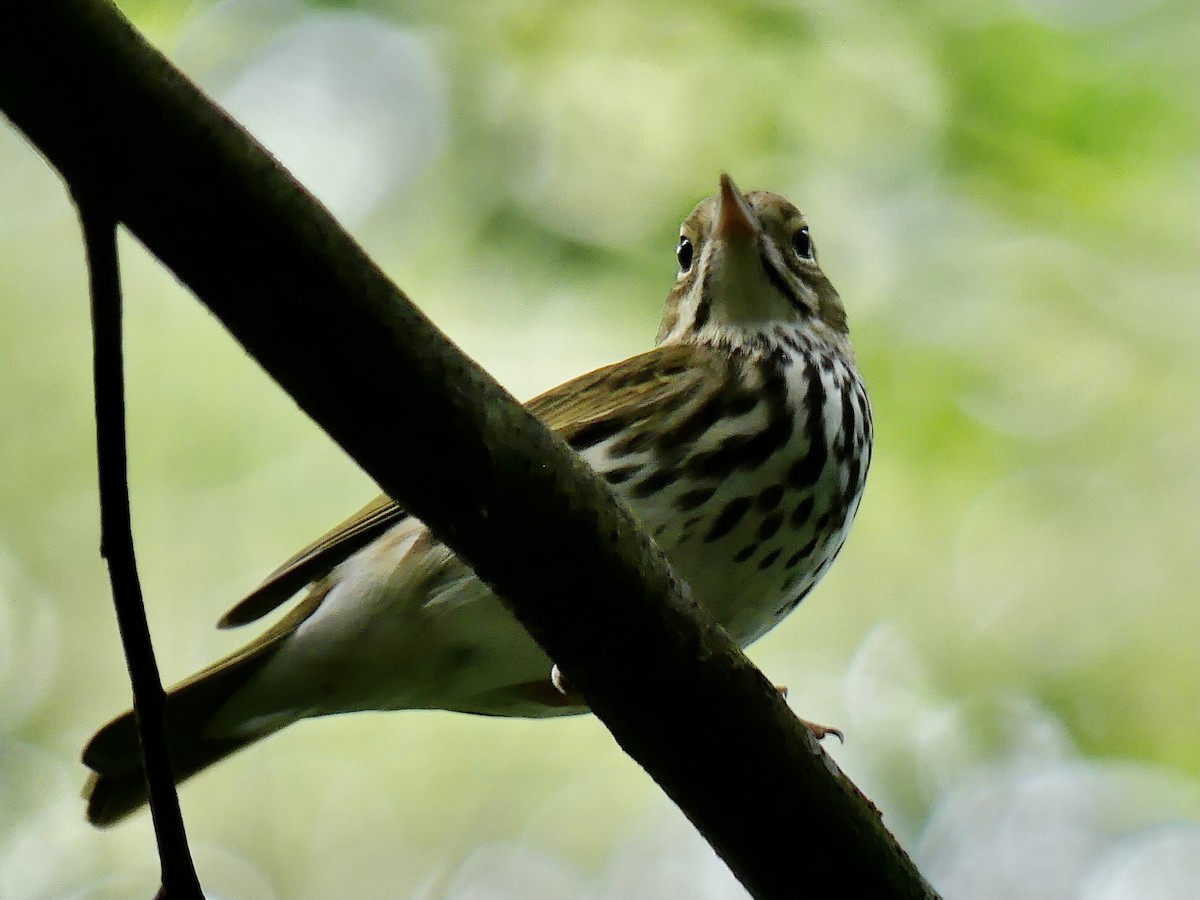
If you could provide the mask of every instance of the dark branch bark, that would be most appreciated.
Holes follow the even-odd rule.
[[[100,193],[134,234],[180,278],[281,385],[384,489],[420,517],[509,601],[515,614],[569,676],[619,742],[673,798],[755,896],[934,897],[869,803],[829,760],[770,685],[678,583],[660,553],[584,464],[426,320],[307,193],[100,0],[44,0],[11,7],[0,35],[0,106],[72,185]]]
[[[128,492],[122,337],[122,306],[117,245],[117,219],[107,212],[107,205],[76,195],[89,266],[93,335],[93,368],[101,524],[101,553],[108,565],[117,620],[131,683],[138,737],[161,866],[161,897],[182,900],[204,900],[192,861],[169,758],[165,730],[165,697],[151,641],[135,559]]]

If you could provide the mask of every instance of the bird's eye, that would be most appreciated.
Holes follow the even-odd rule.
[[[801,258],[808,259],[813,259],[813,247],[809,227],[805,226],[796,231],[792,237],[792,244],[795,251]]]
[[[692,268],[694,249],[692,243],[687,237],[681,235],[677,248],[677,256],[681,273],[686,274]]]

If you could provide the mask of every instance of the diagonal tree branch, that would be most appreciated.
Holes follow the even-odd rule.
[[[74,187],[104,198],[124,224],[181,279],[276,380],[388,492],[421,518],[509,602],[514,613],[565,671],[618,741],[671,796],[755,896],[935,897],[881,822],[878,812],[836,768],[768,683],[674,577],[661,553],[583,462],[458,350],[393,286],[326,212],[257,145],[154,50],[104,0],[44,0],[9,8],[0,35],[0,107]]]

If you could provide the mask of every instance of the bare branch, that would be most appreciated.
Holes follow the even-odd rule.
[[[122,338],[122,304],[116,235],[117,223],[104,204],[76,195],[87,253],[92,303],[95,405],[101,522],[101,555],[107,560],[113,591],[113,600],[131,684],[139,744],[161,865],[162,897],[202,900],[203,896],[190,853],[167,748],[164,717],[165,698],[149,632],[135,558],[128,493]]]

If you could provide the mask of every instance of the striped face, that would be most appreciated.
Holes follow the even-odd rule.
[[[809,226],[801,212],[784,197],[761,190],[742,195],[727,176],[722,176],[722,192],[699,203],[682,225],[677,252],[679,267],[676,283],[670,294],[659,335],[659,343],[694,342],[725,348],[751,347],[780,326],[787,331],[807,330],[834,340],[847,334],[846,316],[836,291],[819,268]]]

